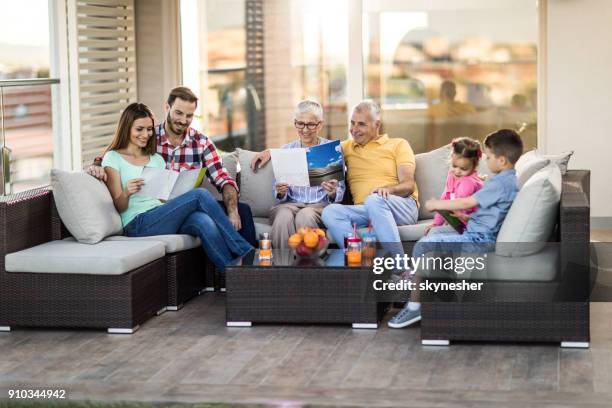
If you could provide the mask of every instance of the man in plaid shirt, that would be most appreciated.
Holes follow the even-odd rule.
[[[213,143],[209,138],[190,126],[197,108],[198,97],[187,87],[178,87],[171,90],[165,106],[167,114],[167,119],[156,127],[157,151],[164,159],[168,170],[180,171],[206,167],[206,175],[210,182],[222,193],[223,202],[219,202],[225,209],[230,222],[251,245],[256,245],[255,229],[249,205],[238,202],[238,187],[235,181],[223,166],[221,159]],[[106,180],[106,173],[96,158],[93,166],[88,167],[88,173],[101,180]]]

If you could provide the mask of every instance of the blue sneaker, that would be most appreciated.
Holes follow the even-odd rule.
[[[411,325],[421,320],[421,309],[415,310],[409,310],[408,303],[388,322],[388,326],[392,328],[403,328]]]

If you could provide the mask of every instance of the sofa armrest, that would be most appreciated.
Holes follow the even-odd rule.
[[[590,240],[590,207],[589,200],[586,194],[582,193],[563,193],[561,201],[559,218],[560,240],[563,243],[579,243],[588,244]]]
[[[561,243],[582,243],[588,246],[590,239],[590,171],[586,170],[569,170],[563,177],[563,182],[560,205],[559,224],[560,239]]]
[[[68,237],[72,236],[68,230],[63,223],[60,217],[54,200],[52,198],[51,203],[51,227],[52,231],[51,232],[53,240],[61,240]]]
[[[44,187],[0,198],[0,256],[3,270],[4,258],[6,254],[29,248],[51,240],[51,211],[52,193],[49,187]]]
[[[590,172],[582,170],[573,170],[564,175],[559,214],[559,233],[561,260],[561,265],[566,292],[563,296],[564,299],[575,301],[588,301],[590,286],[590,252],[589,248],[590,244]]]
[[[568,193],[574,193],[578,192],[586,194],[587,198],[590,198],[590,170],[568,170],[564,176],[563,174],[563,192]]]

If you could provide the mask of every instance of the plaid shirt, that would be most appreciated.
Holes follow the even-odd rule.
[[[207,168],[206,175],[210,182],[221,192],[223,187],[227,184],[232,185],[238,192],[238,186],[234,180],[223,166],[221,158],[216,149],[212,141],[205,135],[193,128],[189,127],[185,132],[185,137],[181,145],[176,147],[171,144],[165,133],[164,121],[156,127],[157,139],[157,151],[164,159],[168,170],[180,171],[200,168],[204,166]]]

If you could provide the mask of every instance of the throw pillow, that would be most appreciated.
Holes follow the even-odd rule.
[[[534,150],[532,150],[522,155],[517,164],[518,165],[521,160],[532,160],[534,157],[540,159],[548,159],[553,163],[557,164],[560,169],[562,175],[565,175],[567,171],[569,161],[574,152],[575,151],[570,151],[558,154],[542,154]]]
[[[273,183],[274,177],[271,162],[259,169],[254,173],[249,166],[251,161],[257,153],[251,151],[240,149],[235,149],[238,153],[238,160],[240,167],[240,201],[249,205],[254,217],[269,217],[270,208],[275,205],[275,201],[273,193]]]
[[[111,235],[119,235],[123,233],[121,220],[108,190],[104,183],[85,173],[79,172],[68,172],[56,169],[51,169],[51,182],[54,200],[60,217],[62,221],[71,234],[81,243],[94,244]]]
[[[238,155],[236,151],[230,153],[222,154],[221,157],[223,166],[228,172],[235,181],[237,176],[238,171],[237,167],[238,159]],[[215,199],[219,201],[223,201],[222,195],[217,189],[209,180],[206,176],[200,186],[205,189],[211,193]]]
[[[429,152],[417,154],[415,158],[416,160],[415,180],[419,191],[419,219],[429,219],[433,218],[433,213],[426,211],[424,205],[427,200],[433,198],[439,199],[444,189],[449,168],[449,159],[451,152],[451,145],[449,144]]]
[[[524,157],[528,155],[523,155],[517,162],[515,166],[517,181],[519,189],[529,180],[531,176],[538,172],[540,170],[549,165],[551,161],[549,159],[539,158],[533,154],[527,157]]]
[[[503,256],[523,256],[535,253],[543,248],[554,230],[561,195],[562,181],[561,171],[557,165],[552,163],[532,176],[518,193],[502,225],[497,238],[496,253]]]

